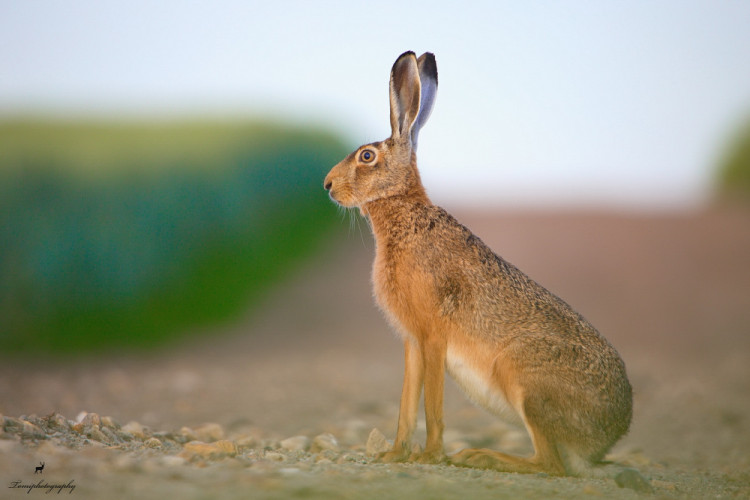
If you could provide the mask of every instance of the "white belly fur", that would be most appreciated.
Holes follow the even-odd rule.
[[[457,353],[449,348],[446,357],[446,369],[471,401],[495,415],[509,421],[516,423],[521,423],[521,418],[507,400],[501,390],[488,384],[489,377],[484,376],[468,363],[463,360]]]

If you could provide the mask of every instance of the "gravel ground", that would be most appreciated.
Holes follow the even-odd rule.
[[[613,449],[605,478],[562,478],[498,473],[444,465],[380,464],[373,457],[395,433],[402,370],[401,347],[371,302],[368,270],[373,248],[364,223],[349,236],[332,239],[325,255],[290,277],[243,319],[195,335],[191,341],[147,354],[131,353],[62,359],[3,359],[0,373],[0,471],[4,499],[56,494],[87,498],[436,498],[750,498],[750,237],[750,206],[720,206],[697,213],[647,216],[457,213],[489,245],[584,313],[623,354],[635,392],[635,415],[631,432]],[[502,423],[473,406],[449,382],[446,395],[446,450],[451,453],[467,446],[490,447],[524,455],[532,450],[524,430]]]

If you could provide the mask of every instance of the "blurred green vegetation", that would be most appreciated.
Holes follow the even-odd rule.
[[[194,327],[222,321],[243,310],[289,269],[294,260],[310,254],[337,217],[321,186],[324,175],[348,150],[334,134],[316,129],[261,122],[221,121],[154,122],[7,120],[0,123],[0,352],[52,353],[152,347],[179,338]]]
[[[728,148],[720,165],[719,176],[719,186],[721,191],[725,194],[737,196],[750,197],[750,116],[740,127],[730,142]]]

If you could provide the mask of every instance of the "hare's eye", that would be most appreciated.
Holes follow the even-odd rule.
[[[372,151],[368,149],[364,150],[360,153],[360,161],[365,162],[363,163],[368,163],[372,162],[375,158],[375,153]]]

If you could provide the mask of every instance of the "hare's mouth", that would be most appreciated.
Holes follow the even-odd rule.
[[[330,189],[328,193],[331,200],[338,205],[345,208],[352,208],[358,206],[355,202],[351,196],[342,195],[342,193],[337,193],[334,189]]]
[[[327,181],[324,186],[324,187],[328,192],[329,197],[333,202],[342,207],[349,208],[357,206],[356,200],[352,195],[351,190],[347,186],[337,183],[338,185],[334,186],[332,181]]]

